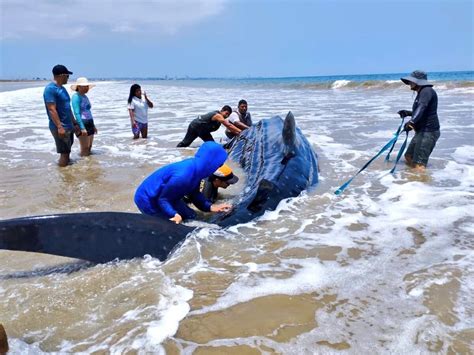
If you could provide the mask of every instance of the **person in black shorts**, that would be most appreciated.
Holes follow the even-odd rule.
[[[236,135],[240,134],[241,130],[226,120],[232,112],[231,106],[226,105],[219,111],[212,111],[204,115],[199,116],[190,123],[188,127],[187,132],[184,138],[176,147],[188,147],[197,137],[201,138],[204,142],[209,141],[214,141],[211,132],[217,131],[222,124]]]

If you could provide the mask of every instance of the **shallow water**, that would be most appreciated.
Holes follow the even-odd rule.
[[[162,165],[192,155],[200,142],[196,140],[191,149],[174,149],[194,116],[246,98],[255,121],[293,111],[297,122],[318,153],[321,165],[320,182],[316,189],[280,203],[279,208],[254,221],[223,230],[206,225],[191,235],[181,248],[164,263],[148,258],[87,267],[75,260],[38,254],[0,251],[0,320],[9,336],[13,353],[70,352],[140,352],[198,354],[220,353],[241,354],[273,353],[300,354],[370,351],[376,353],[468,353],[473,351],[474,331],[472,296],[474,284],[473,273],[474,219],[472,214],[474,190],[473,105],[473,86],[437,85],[442,133],[425,174],[415,174],[400,164],[395,175],[388,174],[393,162],[386,164],[381,157],[359,176],[340,197],[332,194],[391,138],[399,123],[396,111],[410,108],[414,97],[404,85],[370,88],[343,86],[330,89],[243,84],[178,83],[143,81],[142,86],[157,108],[150,110],[149,140],[132,141],[125,102],[131,82],[101,82],[89,94],[98,131],[91,157],[79,158],[77,139],[73,147],[73,164],[61,170],[56,165],[57,156],[48,128],[41,87],[0,93],[0,182],[0,206],[2,219],[28,215],[88,211],[116,211],[137,212],[131,196],[144,177]],[[223,195],[229,199],[239,193],[239,186],[232,186]]]

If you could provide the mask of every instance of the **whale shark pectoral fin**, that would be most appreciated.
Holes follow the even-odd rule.
[[[292,146],[295,144],[296,136],[296,126],[295,119],[291,111],[289,111],[284,121],[283,129],[282,132],[282,136],[284,144],[288,146]]]
[[[262,179],[259,184],[257,192],[254,198],[251,203],[247,206],[247,209],[255,213],[261,210],[265,202],[269,199],[270,195],[270,194],[276,187],[271,181],[264,179]]]

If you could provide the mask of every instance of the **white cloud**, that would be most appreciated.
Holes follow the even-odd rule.
[[[5,39],[17,39],[32,38],[71,39],[91,35],[115,33],[139,32],[172,35],[184,27],[198,24],[222,12],[226,0],[98,0],[0,0],[1,31],[0,38]]]

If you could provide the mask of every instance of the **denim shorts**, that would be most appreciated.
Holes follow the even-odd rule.
[[[136,121],[136,125],[134,126],[132,126],[132,131],[135,136],[140,134],[139,133],[144,129],[147,128],[148,124],[147,123],[143,123]]]
[[[430,132],[418,131],[412,139],[405,154],[411,156],[414,164],[419,164],[425,166],[427,165],[429,157],[435,147],[436,143],[440,136],[440,131],[434,131]]]
[[[58,131],[55,127],[54,129],[50,129],[51,133],[53,136],[55,141],[57,153],[64,154],[70,153],[71,151],[71,147],[73,143],[74,139],[74,135],[72,130],[66,130],[65,133],[66,131],[65,137],[59,137]]]

